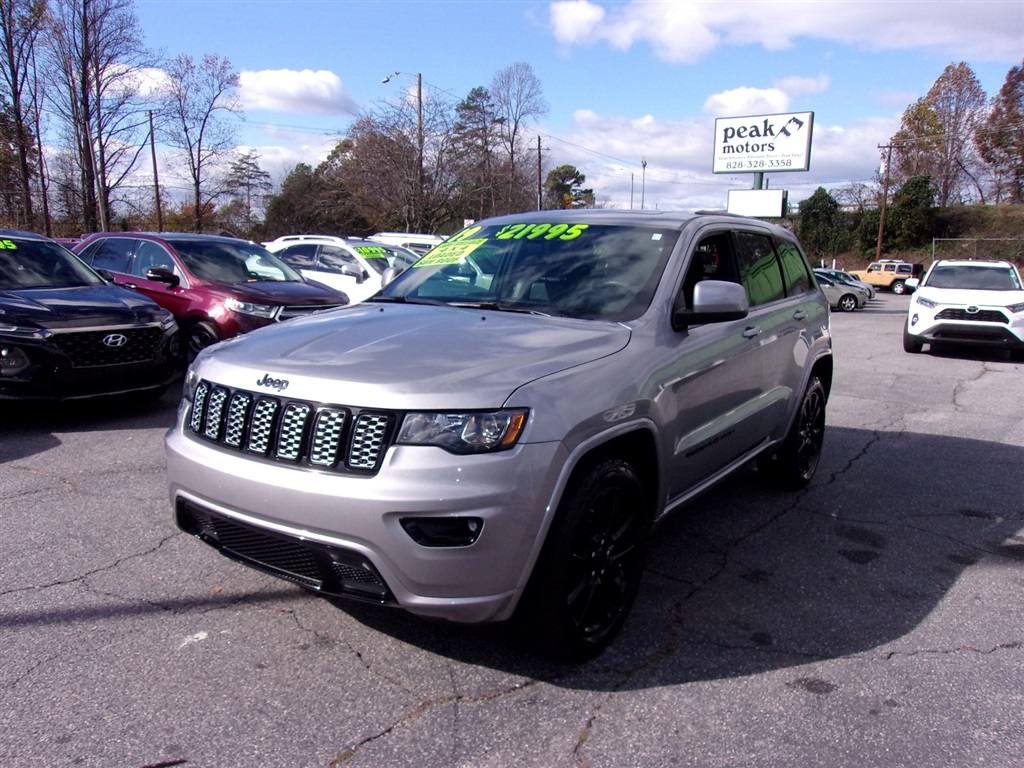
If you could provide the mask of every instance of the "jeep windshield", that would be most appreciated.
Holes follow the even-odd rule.
[[[537,222],[469,227],[435,247],[386,287],[373,301],[437,304],[488,310],[525,312],[593,320],[624,321],[637,319],[648,308],[679,233],[675,230],[640,227],[550,223],[538,218]]]

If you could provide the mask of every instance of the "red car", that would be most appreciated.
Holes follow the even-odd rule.
[[[90,235],[73,248],[74,252],[95,269],[109,273],[116,283],[148,296],[174,315],[180,328],[189,362],[204,348],[218,341],[293,317],[348,305],[346,294],[305,278],[261,246],[235,238],[201,234],[121,232],[104,232]]]

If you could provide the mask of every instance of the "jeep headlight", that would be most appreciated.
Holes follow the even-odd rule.
[[[917,303],[927,308],[932,309],[938,306],[938,302],[933,301],[922,296],[915,297],[916,304]]]
[[[278,307],[274,306],[242,301],[230,297],[225,300],[225,306],[230,310],[239,313],[269,319],[273,319],[277,311]]]
[[[438,446],[454,454],[471,454],[505,450],[515,445],[527,420],[528,411],[523,408],[485,412],[415,412],[405,415],[397,440],[398,444]]]

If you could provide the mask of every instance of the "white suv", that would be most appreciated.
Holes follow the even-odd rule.
[[[419,258],[419,254],[398,246],[360,238],[319,235],[287,235],[263,244],[265,248],[308,279],[313,280],[345,293],[351,305],[360,302],[379,292],[383,285],[388,268],[392,270],[389,277],[402,272]]]
[[[754,459],[766,477],[790,486],[806,485],[816,470],[824,437],[826,403],[833,376],[829,307],[792,233],[756,220],[724,215],[565,209],[484,220],[441,243],[373,297],[358,305],[284,324],[202,353],[189,370],[177,425],[167,435],[168,475],[178,526],[228,556],[323,594],[346,596],[402,607],[418,615],[465,622],[504,620],[516,614],[547,651],[570,657],[591,656],[611,641],[625,620],[642,578],[647,537],[660,520]]]
[[[968,345],[1007,349],[1014,360],[1024,360],[1024,288],[1019,272],[1012,263],[1003,261],[941,260],[934,263],[920,283],[915,279],[907,280],[907,286],[917,290],[910,302],[903,338],[904,350],[910,353],[921,352],[924,344],[943,344]]]

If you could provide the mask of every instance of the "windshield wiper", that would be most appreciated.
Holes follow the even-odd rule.
[[[509,312],[529,314],[543,316],[550,316],[549,313],[538,310],[538,309],[498,302],[451,302],[450,304],[457,307]]]

